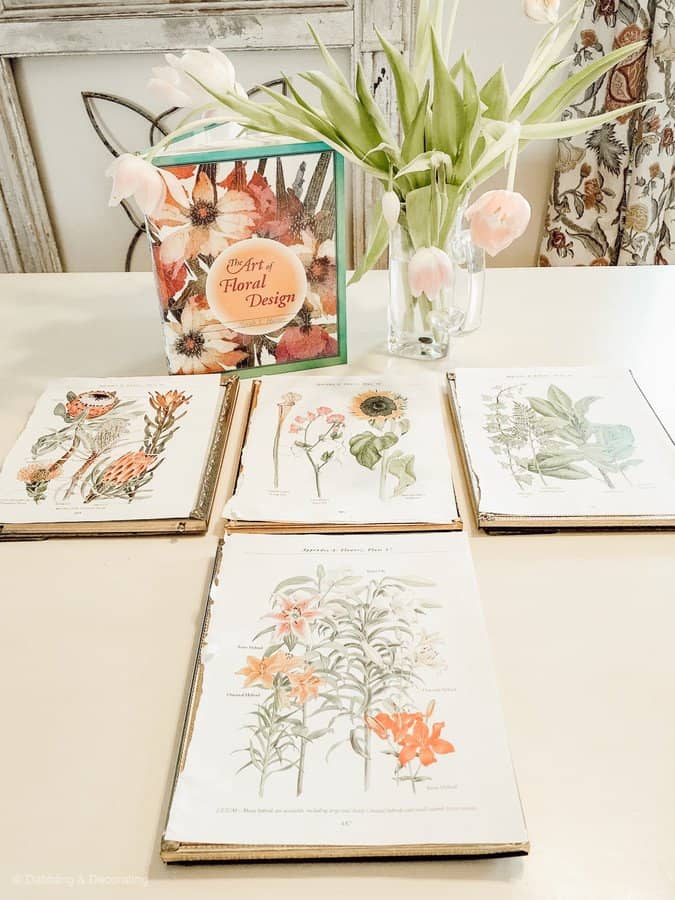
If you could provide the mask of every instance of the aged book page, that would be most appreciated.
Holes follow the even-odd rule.
[[[446,412],[441,390],[434,379],[413,381],[386,377],[325,376],[308,378],[277,378],[265,380],[261,385],[242,456],[242,469],[233,498],[227,504],[223,515],[232,520],[259,522],[366,524],[426,523],[447,524],[459,519],[454,495],[444,423]]]
[[[25,428],[5,460],[0,477],[0,522],[17,524],[125,521],[187,517],[194,506],[223,393],[219,376],[175,377],[66,378],[52,381],[37,402]]]
[[[506,738],[467,538],[458,532],[397,535],[232,535],[225,542],[219,573],[212,588],[208,627],[202,648],[197,713],[187,726],[187,759],[175,785],[165,841],[243,845],[346,846],[503,845],[526,842],[527,836]]]
[[[610,517],[675,516],[675,445],[628,370],[562,367],[539,369],[459,369],[454,372],[456,404],[461,434],[480,513],[513,516],[563,517],[568,516]]]

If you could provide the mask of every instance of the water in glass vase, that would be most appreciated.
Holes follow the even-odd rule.
[[[408,231],[399,225],[390,234],[388,326],[388,349],[391,354],[421,360],[431,360],[443,358],[447,355],[451,337],[466,331],[474,330],[480,320],[480,310],[482,306],[482,261],[469,258],[465,235],[453,229],[444,248],[425,248],[423,258],[418,257],[410,266],[415,253]]]

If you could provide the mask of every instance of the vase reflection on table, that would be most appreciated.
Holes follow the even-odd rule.
[[[450,263],[444,267],[441,258],[437,267],[438,284],[419,293],[411,287],[409,265],[416,252],[408,228],[399,224],[390,232],[389,247],[389,285],[387,350],[392,355],[421,360],[441,359],[447,355],[451,338],[472,332],[481,324],[483,306],[485,271],[485,252],[472,242],[463,206],[458,212],[455,224],[442,248]]]

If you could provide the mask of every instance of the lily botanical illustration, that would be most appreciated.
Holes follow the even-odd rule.
[[[397,764],[394,774],[397,783],[406,782],[410,784],[414,793],[419,782],[430,780],[428,776],[421,774],[422,769],[436,763],[438,756],[454,752],[454,745],[440,736],[445,726],[444,722],[430,722],[436,703],[432,701],[428,705],[425,713],[417,712],[397,711],[391,714],[381,712],[376,715],[366,717],[366,725],[378,738],[387,743],[387,748],[384,752],[396,758]]]
[[[279,454],[281,434],[283,425],[290,412],[293,408],[301,399],[301,395],[294,392],[287,392],[282,396],[277,404],[278,413],[277,418],[277,422],[273,446],[274,482],[274,489],[279,489]]]
[[[334,412],[330,407],[320,406],[314,410],[310,410],[303,415],[296,416],[290,426],[289,430],[292,435],[297,435],[293,446],[297,448],[304,454],[312,468],[314,479],[315,490],[317,498],[322,498],[321,477],[321,471],[335,458],[336,450],[340,447],[343,436],[345,418],[342,414]]]
[[[414,454],[406,454],[399,449],[391,451],[410,428],[410,422],[406,415],[407,399],[398,393],[385,390],[372,390],[361,393],[352,399],[351,412],[358,419],[367,421],[374,431],[363,431],[351,437],[349,443],[351,453],[359,464],[371,470],[379,469],[379,496],[381,500],[389,499],[387,484],[388,475],[395,479],[395,485],[391,497],[399,496],[416,481],[414,467],[415,459]]]
[[[303,598],[294,593],[293,597],[281,596],[280,601],[280,610],[267,616],[277,622],[273,636],[284,641],[287,637],[292,636],[302,641],[306,641],[309,637],[311,620],[318,618],[318,610],[311,605],[315,599],[315,594]]]
[[[271,595],[271,611],[262,618],[274,621],[253,637],[254,642],[268,642],[260,657],[247,656],[246,665],[235,673],[245,679],[243,687],[257,686],[263,694],[252,712],[248,745],[241,750],[247,757],[240,771],[251,768],[258,772],[258,792],[261,797],[268,779],[294,773],[296,795],[303,792],[309,749],[331,734],[333,740],[324,755],[324,764],[329,766],[336,752],[354,755],[361,761],[363,790],[369,790],[373,761],[372,734],[388,742],[388,752],[397,758],[394,777],[413,786],[426,778],[421,771],[455,748],[442,737],[443,722],[431,722],[435,704],[429,703],[425,713],[408,711],[419,708],[418,690],[424,687],[424,672],[444,665],[437,637],[422,628],[427,611],[434,605],[426,595],[434,585],[421,577],[385,576],[377,580],[364,574],[353,574],[347,569],[329,572],[319,565],[315,576],[295,575],[278,584]],[[421,652],[420,647],[432,645],[433,654]]]
[[[141,447],[136,450],[129,451],[111,461],[104,461],[90,472],[83,493],[85,504],[97,499],[114,497],[132,501],[139,491],[149,483],[157,467],[161,464],[167,445],[179,428],[179,422],[188,411],[184,409],[178,416],[177,411],[188,404],[191,398],[179,390],[171,390],[163,394],[157,391],[149,393],[149,403],[155,417],[146,416],[145,436]]]
[[[635,441],[632,430],[628,425],[596,423],[587,418],[591,406],[602,398],[594,396],[585,396],[576,401],[558,386],[550,384],[546,397],[524,397],[522,386],[498,387],[495,392],[484,396],[487,411],[486,426],[493,452],[521,489],[530,489],[535,481],[543,488],[551,485],[551,480],[565,481],[598,478],[609,489],[616,489],[615,479],[617,475],[630,485],[628,469],[641,464],[642,460],[634,457]]]

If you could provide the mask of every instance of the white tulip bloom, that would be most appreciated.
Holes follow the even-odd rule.
[[[543,24],[553,24],[558,20],[560,5],[560,0],[523,0],[523,8],[526,16],[536,22]]]
[[[159,100],[174,106],[189,108],[197,108],[209,103],[217,103],[213,94],[225,96],[233,92],[240,96],[246,96],[241,86],[236,82],[234,66],[225,54],[213,47],[209,47],[206,51],[187,50],[179,57],[173,54],[164,55],[169,66],[153,68],[153,76],[147,86]]]
[[[187,197],[177,178],[170,172],[161,170],[140,156],[126,153],[116,158],[106,171],[106,175],[114,179],[109,202],[109,206],[117,206],[122,200],[133,197],[144,215],[151,216],[157,213],[164,202],[168,190],[179,202],[187,203]]]
[[[394,229],[398,222],[400,211],[400,201],[395,191],[386,191],[382,197],[382,210],[385,221],[390,231]]]

